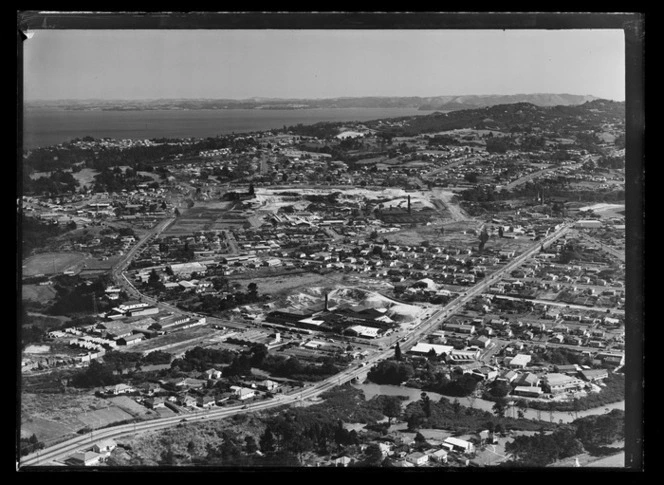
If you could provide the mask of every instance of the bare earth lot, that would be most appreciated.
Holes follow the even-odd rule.
[[[177,332],[159,337],[158,339],[153,339],[144,341],[129,347],[128,351],[133,352],[142,352],[153,351],[158,349],[172,353],[172,350],[178,346],[194,346],[196,340],[203,341],[219,332],[207,326],[197,326]]]

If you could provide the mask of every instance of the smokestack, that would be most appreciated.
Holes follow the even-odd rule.
[[[408,212],[410,215],[411,211],[411,197],[412,196],[408,195]]]
[[[325,302],[324,311],[328,311],[328,295],[326,292],[325,297]]]

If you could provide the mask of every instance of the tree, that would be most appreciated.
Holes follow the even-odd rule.
[[[423,411],[426,417],[429,418],[431,415],[431,401],[427,393],[421,393],[421,403]]]
[[[245,444],[246,452],[250,454],[254,453],[258,450],[258,446],[254,437],[250,435],[245,437]]]
[[[160,278],[158,274],[154,268],[153,268],[150,273],[149,275],[148,282],[151,286],[160,281]]]
[[[461,409],[461,405],[458,399],[455,398],[452,404],[453,410],[455,415],[457,415],[459,414]]]
[[[364,458],[361,463],[362,466],[378,466],[382,463],[383,459],[382,451],[377,443],[372,443],[367,446],[364,452]]]
[[[502,418],[506,415],[505,414],[507,407],[507,401],[503,398],[498,398],[492,407],[492,410],[497,417]]]
[[[263,453],[270,453],[276,451],[277,447],[275,436],[271,428],[268,426],[260,437],[259,442],[260,448]]]
[[[400,361],[402,356],[402,353],[399,344],[399,342],[397,342],[395,346],[395,359],[398,361]]]
[[[257,295],[258,288],[256,283],[252,282],[248,284],[248,289],[251,296],[256,297]]]
[[[477,183],[478,181],[478,173],[474,172],[469,172],[464,175],[464,179],[470,183]]]
[[[396,396],[385,396],[385,398],[382,411],[384,415],[388,417],[388,424],[391,424],[392,418],[397,419],[401,414],[401,400]]]
[[[521,399],[520,399],[516,402],[517,410],[517,414],[520,419],[523,419],[525,416],[525,411],[527,408],[527,404],[525,400]]]

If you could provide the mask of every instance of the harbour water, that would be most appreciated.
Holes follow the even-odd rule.
[[[23,123],[23,146],[25,150],[62,143],[86,136],[98,138],[134,139],[208,137],[226,134],[262,131],[300,124],[313,124],[318,122],[361,121],[431,114],[427,111],[419,111],[415,108],[319,108],[313,109],[278,110],[236,109],[204,110],[146,110],[124,111],[37,109],[24,110]]]

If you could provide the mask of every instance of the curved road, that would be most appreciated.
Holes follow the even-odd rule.
[[[299,402],[316,396],[340,384],[366,374],[373,364],[390,356],[394,352],[390,347],[367,358],[363,363],[357,364],[336,375],[317,383],[309,385],[299,392],[289,395],[285,395],[265,401],[200,412],[195,415],[184,418],[180,416],[156,419],[151,421],[114,426],[68,440],[45,449],[21,458],[20,466],[30,466],[47,465],[54,460],[60,460],[69,454],[83,448],[89,447],[98,441],[107,438],[116,438],[139,432],[156,430],[177,425],[185,419],[189,422],[226,418],[235,415]],[[569,229],[570,224],[566,224],[542,240],[537,242],[524,252],[444,307],[434,312],[406,337],[400,346],[404,352],[418,341],[420,337],[445,320],[473,298],[483,292],[507,273],[512,271],[540,250],[540,246],[549,244],[566,233]],[[168,219],[153,229],[154,234],[147,234],[128,254],[134,254],[140,245],[144,243],[153,235],[162,231],[170,223]],[[114,269],[116,272],[128,264],[128,257]]]

